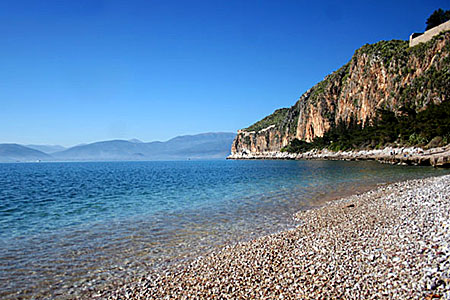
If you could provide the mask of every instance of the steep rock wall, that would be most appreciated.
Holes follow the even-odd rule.
[[[348,124],[353,120],[363,124],[372,123],[377,116],[377,109],[389,110],[399,114],[402,107],[414,108],[418,112],[432,102],[438,104],[450,98],[450,32],[445,32],[428,42],[409,48],[407,41],[383,41],[370,45],[365,45],[356,51],[351,60],[345,65],[327,77],[305,93],[300,98],[291,108],[277,110],[271,115],[245,129],[239,131],[232,145],[232,154],[239,153],[252,153],[278,151],[295,138],[309,142],[317,137],[321,137],[328,130],[340,122]]]

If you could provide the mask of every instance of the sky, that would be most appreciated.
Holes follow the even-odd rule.
[[[42,1],[0,0],[0,143],[41,144],[56,144],[67,146],[103,140],[136,138],[144,141],[167,140],[175,136],[208,132],[235,132],[252,124],[279,108],[292,106],[302,94],[329,74],[350,60],[355,50],[367,43],[393,39],[407,40],[412,32],[423,32],[427,18],[437,8],[450,9],[450,0],[404,1],[277,1],[229,0],[185,1],[157,0],[153,1],[113,0]]]

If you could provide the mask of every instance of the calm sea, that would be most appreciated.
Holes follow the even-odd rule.
[[[297,211],[311,208],[321,204],[327,199],[366,190],[379,184],[408,179],[440,175],[449,172],[432,168],[394,166],[369,162],[307,161],[173,161],[169,162],[125,162],[0,164],[0,299],[35,298],[56,298],[75,297],[98,287],[108,287],[167,266],[174,262],[180,263],[218,247],[289,228],[295,225],[292,216]]]

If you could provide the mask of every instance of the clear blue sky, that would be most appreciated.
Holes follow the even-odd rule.
[[[0,8],[0,142],[73,145],[80,143],[119,138],[124,139],[137,138],[144,141],[165,140],[178,135],[217,131],[233,131],[246,127],[277,109],[293,105],[300,95],[328,74],[347,62],[357,48],[366,43],[392,39],[407,39],[412,31],[423,31],[427,17],[437,8],[450,9],[449,0],[399,1],[211,1],[172,1],[168,0],[148,1],[81,0],[73,1],[39,1],[1,0]]]

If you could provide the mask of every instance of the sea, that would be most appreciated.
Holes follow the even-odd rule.
[[[316,208],[334,199],[356,193],[360,193],[384,184],[410,179],[448,174],[449,170],[435,169],[430,167],[396,166],[372,162],[259,160],[237,161],[232,160],[191,161],[109,162],[26,163],[0,163],[0,299],[63,299],[84,297],[101,289],[110,289],[177,264],[187,264],[191,260],[226,246],[295,227],[299,223],[293,217],[296,212]]]

